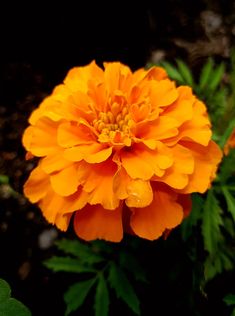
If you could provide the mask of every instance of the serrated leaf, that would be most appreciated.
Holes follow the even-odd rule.
[[[192,209],[188,217],[184,219],[183,223],[181,225],[181,231],[183,240],[185,241],[192,235],[193,231],[193,227],[195,227],[199,221],[200,220],[202,219],[202,210],[204,202],[204,199],[200,196],[197,194],[193,194],[192,197]]]
[[[85,244],[84,244],[77,240],[73,240],[63,239],[55,242],[58,248],[59,249],[65,252],[65,253],[73,255],[79,258],[81,262],[86,263],[91,265],[97,263],[104,261],[104,258],[98,254],[94,253],[91,247]]]
[[[225,197],[228,209],[228,210],[232,216],[232,217],[235,222],[235,199],[229,191],[225,186],[222,186],[222,192],[224,193],[224,197]]]
[[[217,87],[221,81],[225,71],[225,68],[224,63],[222,63],[213,71],[213,75],[212,75],[209,83],[208,84],[208,89],[212,91],[214,91]]]
[[[222,149],[223,149],[230,136],[235,128],[235,119],[234,119],[231,121],[230,122],[225,130],[224,134],[221,137],[219,141],[219,144]]]
[[[68,289],[64,295],[64,300],[67,306],[65,314],[65,316],[68,316],[71,312],[76,310],[81,306],[82,306],[89,292],[96,281],[96,277],[88,280],[79,282],[74,284]]]
[[[233,294],[229,294],[225,296],[223,300],[226,304],[226,305],[231,306],[231,305],[235,305],[235,295]]]
[[[220,167],[220,171],[219,176],[220,181],[222,184],[226,184],[228,180],[233,174],[235,171],[235,163],[234,165],[235,157],[235,149],[231,149],[228,156],[224,156],[223,159],[222,163]]]
[[[146,275],[146,271],[144,270],[136,259],[132,254],[125,252],[120,252],[120,259],[119,257],[120,264],[123,268],[129,271],[137,281],[141,281],[147,283],[148,283]]]
[[[78,260],[70,257],[59,257],[55,256],[51,258],[44,262],[44,265],[55,272],[63,271],[64,272],[84,273],[87,272],[93,273],[97,272],[95,269],[82,265]]]
[[[165,69],[166,70],[169,77],[173,80],[175,80],[179,82],[179,83],[183,83],[184,81],[183,77],[182,76],[179,72],[176,67],[173,66],[169,63],[165,61],[163,62],[161,62],[161,64]]]
[[[109,306],[109,294],[107,284],[105,279],[104,278],[103,274],[101,274],[98,279],[97,287],[96,288],[95,301],[94,306],[95,312],[95,316],[108,316]]]
[[[194,86],[194,82],[192,74],[188,66],[181,60],[177,59],[177,61],[176,59],[177,65],[179,69],[179,71],[184,80],[184,82],[192,87]]]
[[[31,316],[31,313],[29,309],[23,304],[19,301],[15,299],[10,297],[11,293],[11,290],[9,285],[5,280],[1,279],[0,280],[0,315],[5,316]]]
[[[108,281],[109,281],[111,287],[115,290],[117,297],[122,299],[132,310],[132,311],[138,315],[140,315],[140,303],[132,286],[126,276],[124,272],[114,263],[113,262],[110,266],[109,273]]]
[[[216,257],[208,256],[204,264],[204,268],[205,280],[208,281],[214,278],[217,274],[221,273],[223,269],[221,259],[220,257]]]
[[[204,247],[210,254],[214,254],[217,250],[218,243],[223,239],[222,232],[221,234],[220,228],[223,224],[223,223],[221,215],[222,212],[217,199],[214,194],[212,190],[208,190],[207,197],[204,206],[203,210],[202,225],[202,233],[204,241]]]
[[[199,82],[199,89],[202,90],[206,86],[209,81],[210,76],[213,68],[214,63],[212,59],[210,57],[203,67],[200,75]]]

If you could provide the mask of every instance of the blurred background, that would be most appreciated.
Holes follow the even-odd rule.
[[[40,264],[53,252],[53,240],[61,234],[45,222],[37,208],[29,204],[22,195],[22,187],[33,165],[24,160],[25,152],[21,145],[22,132],[27,125],[27,119],[32,110],[51,92],[54,86],[62,82],[67,72],[71,67],[84,65],[95,59],[100,66],[105,61],[120,61],[128,65],[134,70],[151,62],[158,62],[162,60],[174,61],[175,58],[180,58],[190,66],[196,76],[208,56],[213,56],[217,62],[228,62],[231,48],[235,43],[235,1],[199,0],[195,1],[179,0],[166,0],[161,1],[136,1],[132,3],[126,3],[111,1],[106,6],[99,2],[83,4],[70,1],[57,2],[53,8],[38,1],[30,4],[22,3],[1,5],[0,16],[0,173],[0,249],[1,253],[0,264],[0,277],[4,278],[11,284],[14,295],[31,308],[33,315],[59,315],[64,308],[62,297],[63,290],[70,281],[54,275]],[[148,299],[149,312],[156,303]],[[212,291],[213,305],[216,301],[216,291]],[[213,311],[207,306],[204,313]],[[233,282],[227,279],[221,282]],[[144,315],[149,315],[146,308]],[[214,305],[215,310],[220,307]]]

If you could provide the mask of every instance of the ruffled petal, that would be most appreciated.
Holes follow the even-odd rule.
[[[68,167],[63,169],[63,170],[56,172],[50,175],[50,182],[53,189],[56,193],[62,196],[67,196],[71,195],[76,192],[79,184],[79,180],[77,174],[77,167],[74,163]]]
[[[44,117],[39,120],[35,126],[31,126],[26,129],[23,136],[23,144],[27,150],[31,152],[32,154],[36,156],[41,157],[48,155],[55,152],[58,148],[57,141],[56,142],[57,136],[57,131],[58,123],[54,122],[48,118]]]
[[[47,156],[41,159],[41,167],[43,171],[49,174],[63,169],[64,168],[66,168],[72,164],[72,162],[68,160],[63,157],[64,150],[59,148],[58,149],[58,150]]]
[[[171,166],[173,162],[170,152],[164,145],[159,143],[157,150],[151,150],[139,144],[133,147],[131,151],[127,151],[123,150],[120,154],[122,165],[131,178],[135,179],[139,179],[148,180],[154,175],[161,176],[164,174],[165,170]]]
[[[160,181],[165,183],[175,189],[180,189],[185,188],[189,181],[189,177],[188,175],[192,174],[194,171],[194,158],[190,150],[190,149],[184,147],[184,146],[178,144],[171,148],[171,151],[173,155],[173,159],[174,161],[172,166],[166,170],[166,171],[162,177],[155,177],[154,180]]]
[[[88,194],[80,188],[75,193],[69,196],[65,197],[63,197],[54,192],[51,188],[47,191],[47,193],[43,199],[39,202],[39,205],[41,209],[43,214],[47,220],[49,222],[55,225],[58,214],[60,214],[60,216],[71,213],[77,210],[81,209],[86,205],[88,198]]]
[[[28,179],[24,185],[24,193],[27,198],[33,203],[35,203],[44,198],[47,193],[48,189],[49,191],[50,185],[49,177],[41,168],[39,164],[33,171],[32,171]]]
[[[210,185],[212,180],[214,179],[218,164],[221,160],[222,156],[222,152],[218,146],[218,145],[211,141],[207,144],[209,145],[205,147],[198,144],[185,142],[184,145],[189,147],[194,158],[195,167],[194,168],[194,172],[189,176],[189,180],[188,185],[183,189],[179,192],[186,193],[190,193],[195,192],[204,193],[208,189]]]
[[[92,134],[90,129],[86,126],[82,124],[78,125],[76,125],[68,122],[60,124],[60,125],[58,129],[57,139],[58,143],[61,147],[68,148],[81,144],[89,144],[95,140],[94,135]]]
[[[131,180],[127,187],[127,190],[128,196],[125,201],[126,205],[129,207],[142,208],[147,206],[152,203],[153,197],[153,192],[149,181],[144,181],[140,179],[136,179],[138,180]]]
[[[88,205],[82,209],[76,212],[74,220],[74,229],[77,235],[81,238],[87,241],[98,239],[103,239],[109,241],[116,242],[120,242],[123,237],[122,216],[122,207],[120,206],[116,209],[112,210],[108,210],[104,209],[101,205],[96,205],[92,206]]]
[[[133,208],[132,211],[131,221],[130,223],[134,233],[140,237],[147,239],[152,240],[159,238],[163,233],[167,229],[171,229],[175,227],[180,224],[183,218],[183,209],[181,205],[176,202],[176,195],[172,192],[165,189],[156,187],[153,194],[153,202],[148,206],[144,208]]]
[[[154,107],[158,108],[159,107],[164,107],[168,106],[173,103],[177,99],[179,94],[174,82],[169,80],[170,79],[164,79],[166,80],[156,81],[151,81],[150,87],[151,87],[150,93],[150,97],[151,103]]]
[[[112,152],[112,148],[110,147],[104,147],[104,145],[94,142],[93,143],[86,145],[82,145],[66,149],[64,152],[64,157],[69,160],[74,162],[78,162],[79,161],[84,160],[90,163],[99,163],[106,160],[111,154]]]

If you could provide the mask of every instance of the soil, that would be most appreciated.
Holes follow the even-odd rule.
[[[0,69],[0,174],[7,177],[0,186],[0,248],[1,252],[0,267],[0,278],[6,279],[11,285],[14,297],[25,303],[35,316],[63,315],[64,307],[62,296],[65,289],[73,280],[73,276],[55,275],[42,265],[42,261],[54,254],[53,242],[55,238],[67,235],[57,231],[44,220],[38,208],[27,201],[22,194],[22,187],[34,165],[33,162],[25,161],[25,152],[21,143],[22,134],[27,125],[27,120],[31,112],[52,90],[55,85],[61,83],[67,72],[73,66],[84,65],[95,59],[101,66],[103,61],[119,60],[134,69],[145,66],[147,62],[157,62],[164,58],[172,61],[175,58],[182,58],[191,66],[195,74],[208,56],[214,56],[216,60],[228,61],[230,49],[234,43],[235,31],[235,6],[233,1],[208,1],[164,0],[159,8],[143,1],[129,9],[121,4],[110,4],[104,8],[99,4],[96,9],[90,0],[87,6],[77,8],[75,4],[69,3],[58,4],[52,9],[40,3],[36,5],[15,5],[13,9],[10,4],[2,10],[0,22],[0,40],[1,46]],[[143,306],[143,315],[149,315],[150,308]],[[216,294],[211,295],[216,302]],[[146,299],[146,304],[154,304]]]

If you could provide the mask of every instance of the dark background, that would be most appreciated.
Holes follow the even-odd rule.
[[[234,1],[213,1],[165,0],[152,2],[142,1],[132,3],[111,1],[104,5],[100,2],[93,4],[92,0],[85,3],[68,1],[56,4],[52,7],[39,1],[28,4],[21,2],[17,4],[10,2],[0,9],[0,173],[9,177],[9,184],[0,184],[0,277],[4,278],[12,285],[13,295],[28,305],[36,316],[63,315],[64,306],[62,298],[62,294],[66,287],[74,281],[73,276],[55,275],[42,266],[41,262],[55,252],[50,242],[47,247],[38,241],[45,235],[51,242],[58,234],[45,222],[36,206],[30,205],[22,195],[22,187],[33,165],[24,160],[25,153],[21,145],[22,132],[27,125],[27,119],[30,113],[53,88],[57,84],[61,83],[67,72],[73,66],[84,65],[95,59],[100,66],[105,61],[113,61],[117,60],[129,65],[133,70],[145,66],[148,61],[158,61],[164,57],[171,61],[180,57],[191,66],[196,75],[206,58],[211,55],[217,60],[228,61],[230,47],[234,44],[235,30],[235,8]],[[152,293],[152,297],[147,297],[139,290],[142,300],[143,315],[150,315],[152,310],[159,310],[158,315],[172,315],[177,305],[181,314],[189,315],[187,309],[179,308],[177,301],[183,300],[180,289],[189,287],[187,276],[189,271],[185,271],[185,277],[181,284],[176,284],[171,288],[167,287],[172,283],[164,283],[166,270],[161,274],[166,262],[174,262],[174,256],[185,255],[182,248],[179,253],[172,248],[171,254],[165,253],[161,261],[150,253],[157,253],[157,248],[162,246],[160,241],[159,246],[155,243],[147,244],[146,260],[152,260],[151,270],[159,269],[155,276],[160,278],[156,293]],[[206,316],[216,310],[222,315],[222,307],[216,297],[224,295],[223,288],[215,284],[216,290],[211,292],[212,299],[199,302]],[[122,313],[122,305],[117,305],[112,315]],[[231,280],[219,280],[219,285],[226,283],[228,288]],[[213,12],[212,18],[208,11]],[[66,236],[74,234],[70,232]]]

